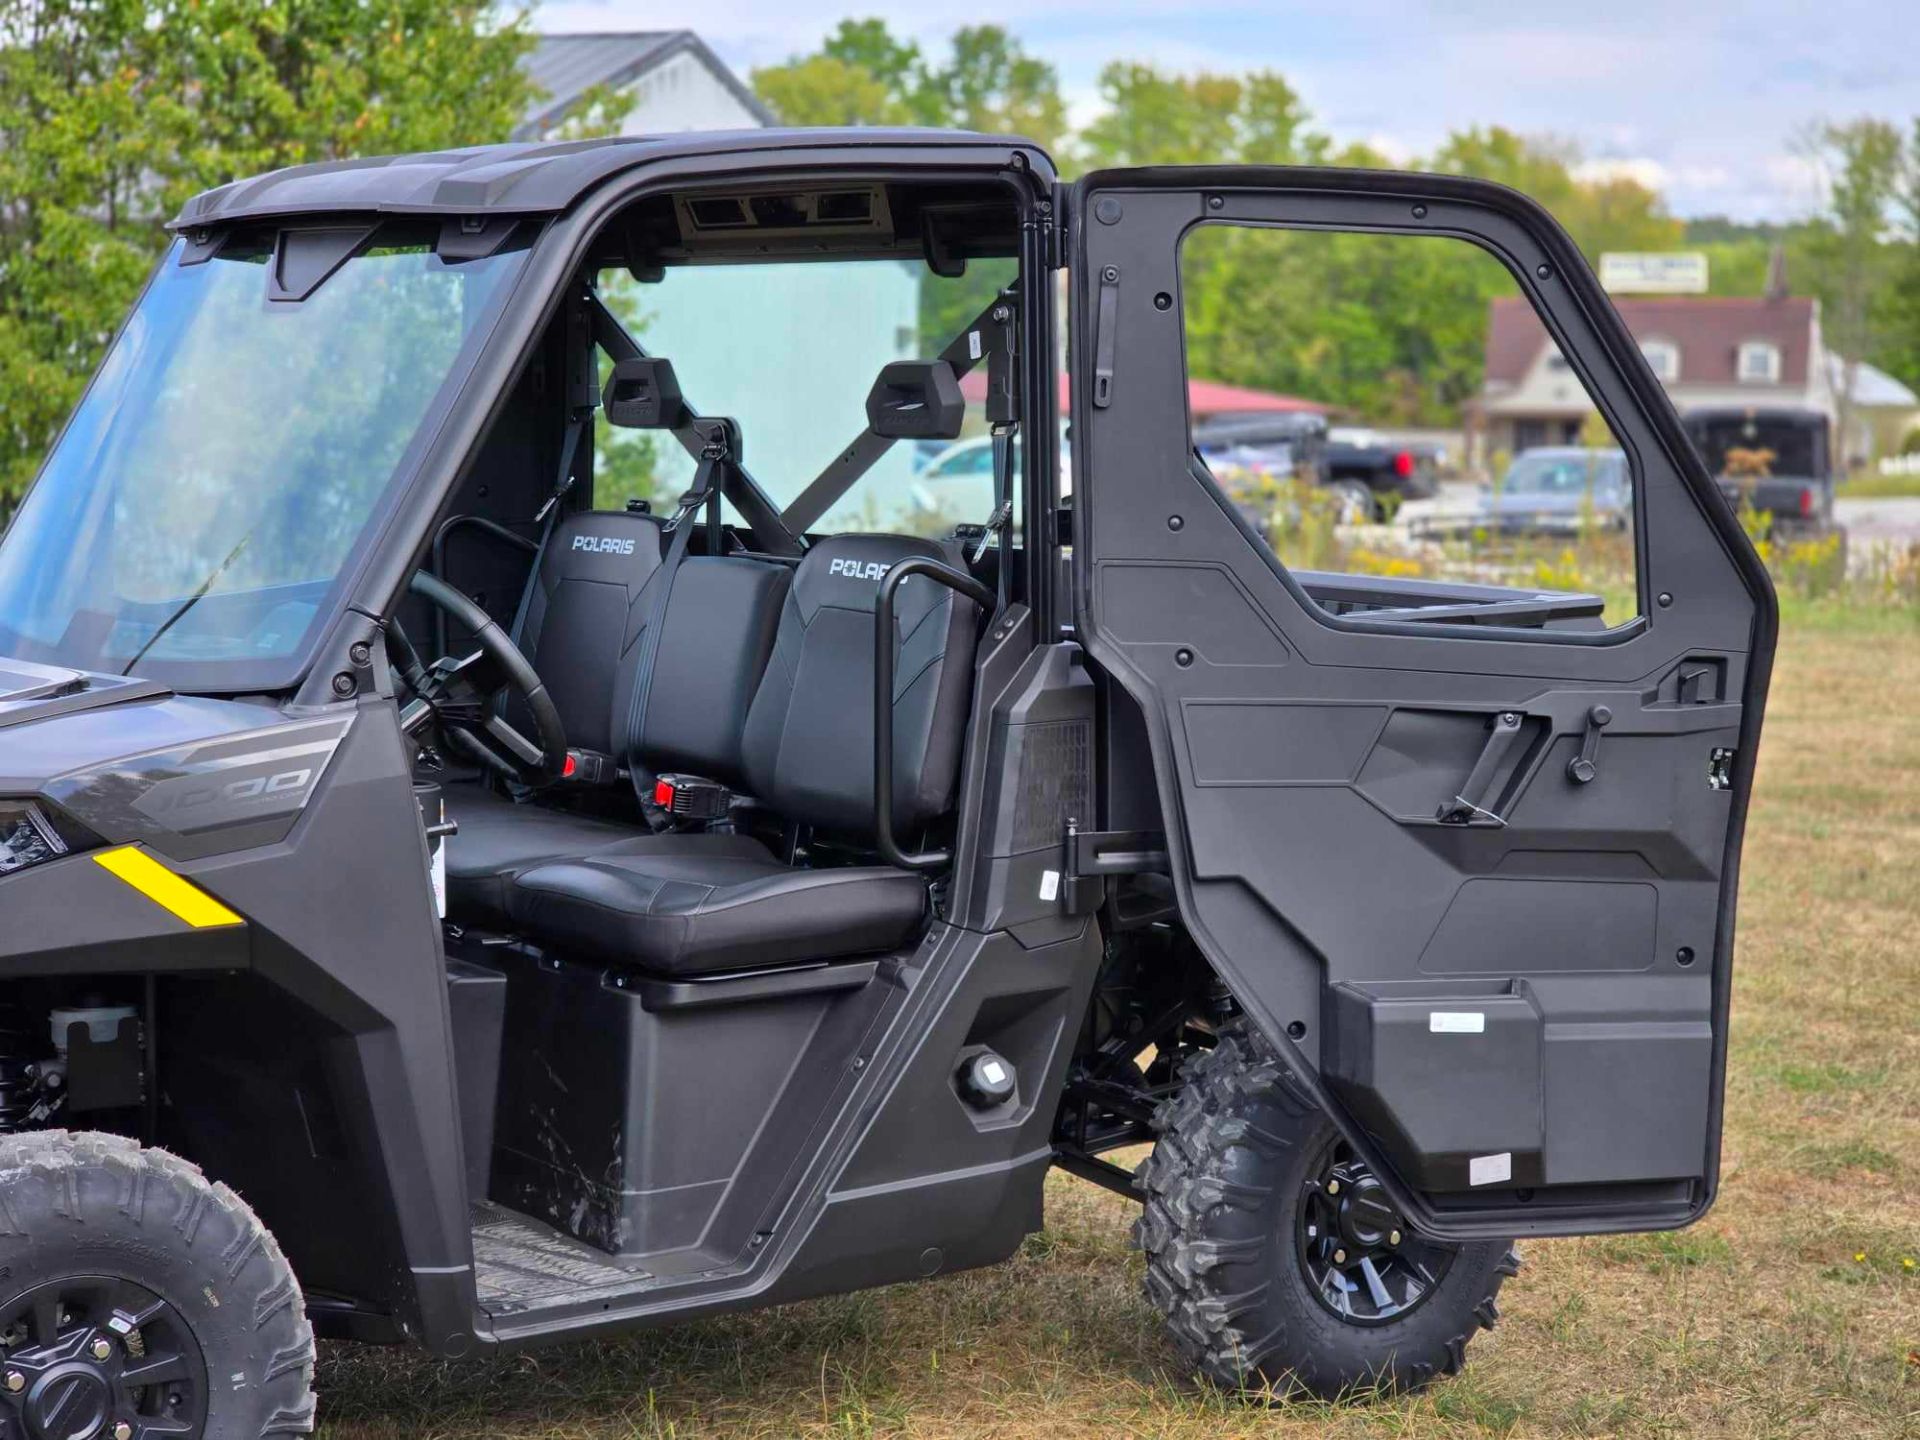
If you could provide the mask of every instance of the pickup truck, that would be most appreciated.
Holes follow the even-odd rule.
[[[1245,461],[1260,455],[1271,456],[1271,469],[1307,473],[1342,499],[1343,518],[1357,523],[1383,518],[1388,510],[1384,497],[1396,494],[1400,500],[1430,498],[1436,491],[1433,456],[1415,447],[1388,443],[1372,432],[1339,428],[1329,430],[1322,416],[1307,413],[1213,415],[1196,428],[1195,440],[1205,458]]]
[[[1776,538],[1814,538],[1833,529],[1834,478],[1830,461],[1828,417],[1818,411],[1785,407],[1729,407],[1691,410],[1682,418],[1686,429],[1730,505],[1738,511],[1748,508],[1770,518],[1769,533]]]

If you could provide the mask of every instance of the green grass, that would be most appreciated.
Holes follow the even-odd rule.
[[[1920,474],[1900,475],[1896,474],[1888,475],[1874,473],[1854,475],[1837,485],[1835,493],[1838,498],[1857,499],[1874,499],[1920,497]]]
[[[712,1320],[608,1342],[445,1365],[410,1352],[324,1347],[320,1375],[324,1435],[333,1440],[628,1440],[632,1437],[1132,1437],[1185,1440],[1219,1437],[1675,1437],[1920,1437],[1920,670],[1920,627],[1911,614],[1794,601],[1787,614],[1747,847],[1739,930],[1722,1200],[1704,1222],[1685,1233],[1525,1243],[1526,1268],[1502,1293],[1503,1324],[1472,1346],[1467,1373],[1418,1397],[1252,1407],[1186,1377],[1139,1293],[1139,1262],[1125,1247],[1130,1205],[1062,1174],[1050,1179],[1047,1229],[1002,1266],[927,1283]]]

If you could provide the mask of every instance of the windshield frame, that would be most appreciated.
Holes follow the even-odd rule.
[[[102,673],[125,673],[166,686],[177,693],[212,695],[276,693],[292,689],[313,670],[316,656],[389,544],[391,528],[405,511],[448,420],[465,395],[479,361],[526,279],[544,227],[537,220],[519,224],[485,255],[455,257],[460,262],[504,260],[510,267],[495,280],[369,507],[302,636],[289,649],[273,655],[183,659],[160,656],[109,657],[86,663],[58,655],[40,662]],[[28,543],[19,526],[56,468],[56,463],[128,339],[131,326],[146,312],[156,286],[171,271],[205,265],[228,237],[217,230],[211,238],[175,236],[153,266],[15,508],[0,544]],[[390,243],[397,232],[419,234],[421,218],[380,215],[353,217],[330,215],[292,216],[280,221],[236,226],[230,234],[256,236],[264,229],[277,237],[291,231],[360,228],[366,233],[352,255]],[[264,293],[275,265],[271,256],[259,269]],[[200,598],[193,595],[166,621],[169,626]],[[427,235],[439,227],[438,221],[424,220]]]

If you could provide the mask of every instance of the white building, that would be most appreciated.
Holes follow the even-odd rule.
[[[773,124],[773,117],[745,85],[692,30],[543,35],[524,64],[530,78],[542,93],[514,133],[514,139],[538,139],[555,130],[588,91],[604,86],[632,99],[632,106],[621,122],[620,134],[641,134],[755,128]]]

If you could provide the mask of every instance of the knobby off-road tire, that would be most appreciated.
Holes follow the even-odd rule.
[[[1217,1385],[1286,1395],[1299,1389],[1327,1399],[1372,1390],[1412,1390],[1462,1368],[1467,1341],[1499,1318],[1495,1298],[1504,1278],[1517,1272],[1519,1257],[1508,1242],[1480,1242],[1452,1248],[1437,1283],[1398,1317],[1363,1325],[1335,1314],[1315,1293],[1296,1236],[1309,1185],[1338,1138],[1333,1125],[1289,1075],[1258,1031],[1239,1021],[1222,1030],[1217,1047],[1187,1063],[1179,1092],[1161,1104],[1153,1120],[1158,1143],[1135,1175],[1146,1204],[1133,1238],[1147,1258],[1145,1289],[1185,1360]]]
[[[127,1283],[169,1309],[165,1322],[193,1374],[182,1391],[204,1417],[203,1440],[245,1440],[310,1434],[314,1426],[314,1340],[299,1285],[277,1243],[238,1195],[177,1156],[114,1135],[49,1131],[0,1138],[0,1315],[31,1293],[92,1276]],[[17,1398],[0,1391],[0,1408],[26,1403],[36,1391],[25,1387]],[[86,1391],[92,1382],[84,1377],[67,1388]],[[110,1365],[135,1364],[116,1353]]]

